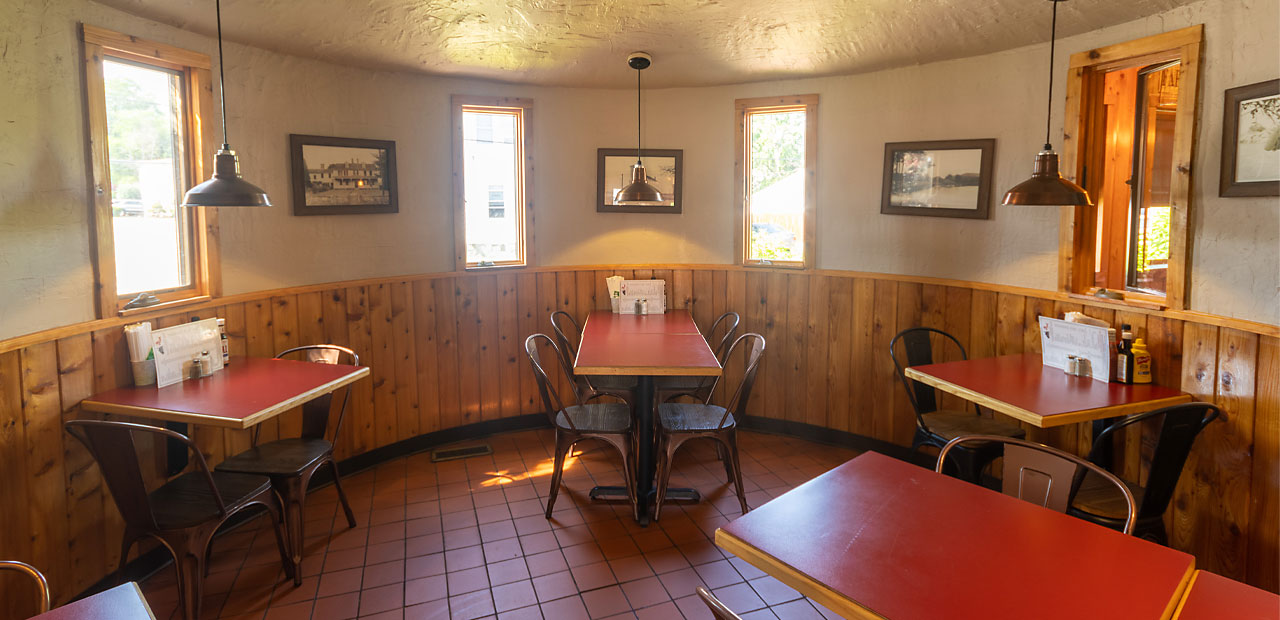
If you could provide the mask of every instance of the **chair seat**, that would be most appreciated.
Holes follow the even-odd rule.
[[[231,457],[216,466],[217,471],[272,476],[296,476],[314,465],[323,458],[332,454],[333,444],[325,439],[315,438],[291,438],[274,441],[257,446]]]
[[[1122,494],[1113,484],[1097,475],[1089,473],[1085,477],[1071,503],[1069,509],[1069,514],[1082,513],[1086,516],[1098,517],[1123,523],[1127,515],[1127,505]],[[1122,480],[1134,497],[1135,509],[1140,508],[1145,489],[1127,480]]]
[[[625,433],[632,427],[630,407],[623,403],[599,403],[601,404],[573,405],[557,413],[555,420],[557,427],[569,431],[583,433]],[[569,426],[572,420],[573,427]]]
[[[165,530],[188,528],[218,518],[218,507],[202,472],[196,471],[183,474],[165,484],[148,495],[150,503],[158,528]],[[212,471],[211,476],[229,512],[237,506],[258,495],[270,490],[270,479],[264,476]]]
[[[959,436],[970,435],[996,435],[1017,438],[1025,437],[1025,430],[1018,426],[990,418],[984,417],[967,412],[941,410],[922,415],[929,432],[945,440],[949,441]]]
[[[723,407],[713,405],[682,403],[664,403],[659,405],[658,412],[659,422],[664,430],[671,432],[707,432],[727,429],[736,426],[736,421],[732,413],[725,417],[726,411]],[[724,424],[720,425],[723,417]]]

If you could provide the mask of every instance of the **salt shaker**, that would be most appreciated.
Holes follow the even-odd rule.
[[[209,352],[206,350],[201,353],[199,357],[200,362],[199,366],[200,372],[200,376],[203,377],[210,376],[213,372],[213,368],[212,359]]]
[[[642,298],[639,303],[640,303],[640,314],[644,315],[648,315],[648,309],[647,298]]]
[[[1064,369],[1064,373],[1071,375],[1079,375],[1079,359],[1073,355],[1068,355],[1066,366]]]

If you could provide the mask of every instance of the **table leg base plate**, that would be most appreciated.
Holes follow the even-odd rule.
[[[625,501],[629,499],[626,487],[622,486],[596,486],[591,489],[589,496],[592,500],[613,501]],[[698,503],[701,499],[700,493],[694,488],[669,488],[667,492],[666,501]],[[649,496],[650,502],[656,493],[650,492]]]

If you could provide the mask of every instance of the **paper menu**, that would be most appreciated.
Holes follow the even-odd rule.
[[[665,281],[660,279],[651,279],[649,280],[624,280],[620,286],[620,291],[622,296],[629,296],[637,298],[648,298],[665,297]]]
[[[157,387],[164,387],[184,380],[188,375],[192,359],[206,350],[210,353],[209,358],[212,364],[212,372],[222,369],[221,341],[216,319],[212,318],[152,331],[152,345],[156,366]]]
[[[1109,383],[1111,364],[1114,357],[1110,341],[1108,328],[1066,321],[1040,316],[1038,320],[1040,329],[1042,350],[1042,363],[1053,368],[1066,369],[1068,355],[1072,355],[1089,360],[1092,378]]]

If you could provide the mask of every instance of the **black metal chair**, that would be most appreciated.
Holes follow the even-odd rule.
[[[659,377],[655,382],[655,402],[660,403],[680,397],[687,396],[699,401],[705,401],[718,384],[720,377],[670,376],[672,377]],[[714,342],[713,351],[720,365],[724,367],[730,349],[734,341],[734,335],[740,323],[740,316],[735,312],[729,311],[717,318],[705,335],[709,344]],[[723,335],[716,339],[716,334],[723,327]]]
[[[1043,444],[1009,437],[973,435],[958,437],[946,443],[940,451],[935,471],[942,474],[947,456],[955,449],[965,443],[991,444],[1000,448],[1003,460],[1002,493],[1063,513],[1067,510],[1074,479],[1085,472],[1093,473],[1113,488],[1113,493],[1123,498],[1127,511],[1120,530],[1127,535],[1132,532],[1136,515],[1134,496],[1120,479],[1097,465],[1074,455]]]
[[[334,457],[334,444],[326,437],[333,396],[332,391],[302,405],[303,423],[301,437],[281,439],[257,446],[259,428],[255,428],[252,448],[229,458],[216,466],[216,471],[267,476],[284,504],[287,529],[290,538],[293,561],[300,566],[305,542],[305,499],[310,480],[321,467],[328,465],[349,526],[356,527],[354,515],[340,482],[340,475]],[[359,356],[350,349],[336,345],[322,344],[291,348],[278,354],[277,359],[296,354],[305,354],[309,361],[336,364],[345,354],[353,366],[359,366]],[[334,431],[334,438],[340,430],[350,394],[349,386],[345,388]],[[295,576],[295,584],[300,584],[300,573]]]
[[[743,484],[736,436],[737,420],[744,416],[766,342],[762,335],[748,332],[737,338],[729,349],[728,357],[742,345],[747,361],[742,379],[725,407],[710,404],[711,394],[701,403],[663,403],[658,406],[657,489],[654,507],[654,522],[659,519],[671,474],[671,464],[674,454],[685,441],[701,438],[711,439],[724,448],[723,462],[728,480],[734,484],[743,514],[748,511]]]
[[[1123,481],[1137,500],[1138,506],[1134,535],[1164,545],[1168,542],[1163,518],[1172,497],[1188,456],[1199,433],[1220,415],[1220,410],[1211,404],[1198,402],[1181,404],[1125,417],[1108,427],[1095,440],[1087,459],[1099,465],[1105,452],[1111,449],[1113,435],[1124,428],[1152,418],[1163,416],[1148,474],[1145,488],[1131,481]],[[1114,529],[1120,529],[1123,524],[1123,506],[1116,502],[1114,494],[1108,493],[1105,484],[1097,476],[1085,475],[1075,481],[1073,495],[1068,514]]]
[[[202,454],[188,437],[167,429],[117,421],[73,420],[65,423],[66,430],[86,446],[98,465],[125,524],[118,578],[122,578],[129,550],[136,541],[144,537],[155,538],[173,555],[178,584],[179,602],[185,620],[197,620],[201,604],[203,580],[212,536],[229,518],[251,507],[260,506],[269,511],[285,573],[295,579],[299,571],[290,558],[281,521],[280,503],[267,477],[210,470]],[[195,469],[174,478],[150,493],[145,489],[134,434],[149,433],[180,442],[194,457]]]
[[[917,420],[917,427],[912,440],[911,453],[913,457],[921,447],[930,446],[941,449],[948,441],[964,435],[991,435],[1024,439],[1026,431],[1017,425],[981,416],[975,404],[973,413],[966,411],[942,410],[938,408],[936,392],[933,387],[906,377],[904,367],[934,364],[933,336],[936,335],[953,344],[958,349],[960,359],[968,359],[965,349],[954,336],[940,330],[924,327],[917,327],[900,331],[890,342],[889,353],[895,367],[895,373],[905,388]],[[970,444],[958,448],[953,458],[960,477],[972,481],[978,481],[985,467],[1002,453],[998,444],[985,445],[979,442],[966,442]],[[905,350],[905,365],[899,354],[900,347]]]
[[[622,376],[596,376],[592,377],[577,374],[572,371],[577,353],[577,345],[567,337],[570,332],[580,341],[582,331],[575,319],[566,311],[558,310],[551,313],[550,318],[557,346],[557,352],[563,367],[567,369],[570,378],[577,386],[584,399],[588,400],[598,394],[612,396],[629,402],[633,400],[634,392],[637,382],[636,377]]]
[[[525,340],[525,350],[531,364],[547,414],[555,430],[554,464],[545,514],[547,519],[551,518],[562,478],[565,459],[574,444],[587,439],[600,439],[617,450],[623,459],[623,475],[634,517],[638,518],[638,504],[635,483],[635,467],[634,420],[628,403],[603,403],[587,404],[576,383],[572,381],[572,374],[553,340],[545,334],[532,334]],[[541,341],[554,350],[562,371],[571,383],[575,404],[565,406],[543,365],[538,345]],[[594,393],[591,398],[600,397],[603,393]]]
[[[51,607],[51,603],[49,586],[46,578],[41,572],[32,566],[23,562],[7,560],[0,560],[0,570],[11,570],[25,574],[35,582],[38,596],[38,613],[46,613]]]

